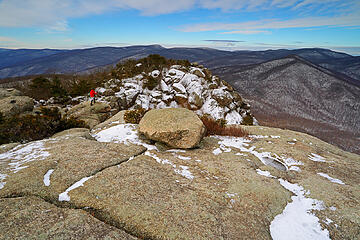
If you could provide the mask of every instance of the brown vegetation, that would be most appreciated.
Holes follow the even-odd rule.
[[[66,118],[62,117],[60,112],[59,112],[58,108],[41,108],[40,114],[34,115],[32,114],[15,116],[10,118],[4,118],[0,112],[0,144],[4,144],[12,142],[24,142],[38,140],[51,136],[56,133],[67,129],[74,128],[82,128],[87,127],[83,121],[80,121],[73,118]]]
[[[206,128],[206,136],[212,135],[231,136],[240,137],[244,137],[248,136],[248,134],[244,129],[239,126],[226,126],[226,121],[223,119],[217,120],[217,121],[206,115],[205,115],[200,118],[204,124]]]

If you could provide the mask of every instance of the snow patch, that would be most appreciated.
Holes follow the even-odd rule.
[[[71,191],[79,187],[84,186],[84,183],[88,180],[94,176],[89,176],[91,177],[87,177],[83,178],[79,181],[75,183],[71,186],[64,192],[60,194],[59,193],[59,197],[58,200],[61,201],[70,201],[70,196],[67,194]]]
[[[51,169],[49,170],[48,171],[44,176],[43,181],[45,186],[50,186],[50,176],[53,172],[55,170]]]
[[[153,149],[157,149],[156,146],[144,143],[143,141],[139,139],[137,130],[136,129],[137,125],[135,124],[120,124],[101,131],[97,133],[92,135],[97,141],[102,142],[111,142],[128,144],[132,144],[141,145],[145,147],[150,150]]]
[[[311,153],[311,155],[308,155],[308,158],[313,161],[318,162],[326,162],[325,158],[321,156],[314,153]]]
[[[7,175],[5,174],[1,174],[0,172],[0,189],[4,188],[4,187],[6,183],[4,180],[6,179]]]
[[[335,183],[339,184],[344,185],[345,183],[338,179],[330,177],[330,176],[324,173],[320,173],[322,172],[318,173],[317,174],[319,175],[325,178],[326,178],[332,182]]]
[[[261,170],[260,169],[256,169],[257,174],[267,177],[271,178],[275,178],[276,177],[272,176],[270,172]]]
[[[50,156],[50,153],[46,151],[46,149],[43,144],[48,140],[39,140],[41,141],[37,141],[25,144],[18,145],[18,146],[7,152],[0,154],[0,162],[11,159],[9,164],[8,162],[8,169],[14,173],[16,173],[22,169],[26,168],[28,167],[24,164],[34,161],[39,160],[43,160]]]
[[[296,195],[291,197],[292,202],[287,204],[287,205],[281,214],[276,216],[270,225],[270,231],[271,235],[274,240],[285,240],[290,239],[294,240],[311,239],[322,239],[326,240],[330,239],[328,229],[322,229],[318,218],[310,211],[315,210],[324,210],[323,202],[318,200],[304,197],[307,193],[302,187],[296,184],[292,184],[285,180],[279,179],[281,185],[288,190],[294,193]]]
[[[166,159],[163,159],[159,158],[156,154],[149,152],[151,151],[147,151],[146,150],[145,155],[151,157],[157,161],[159,163],[163,164],[167,164],[173,167],[174,168],[174,172],[183,176],[189,179],[189,180],[193,180],[194,176],[192,174],[188,169],[190,168],[187,166],[180,165],[179,168],[181,169],[178,169],[176,164],[173,164],[170,160]]]

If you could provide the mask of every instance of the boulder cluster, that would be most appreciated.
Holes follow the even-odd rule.
[[[249,105],[244,102],[239,94],[227,83],[212,75],[209,70],[200,66],[194,65],[187,67],[180,65],[174,65],[169,67],[147,73],[142,73],[131,78],[119,79],[112,79],[105,83],[104,86],[96,89],[100,96],[102,101],[108,102],[112,108],[119,108],[119,110],[140,108],[149,109],[176,108],[182,107],[187,108],[195,112],[199,115],[207,114],[216,120],[225,119],[228,124],[242,124],[245,117],[251,116]],[[255,119],[250,122],[257,123]],[[152,84],[148,83],[152,80]]]

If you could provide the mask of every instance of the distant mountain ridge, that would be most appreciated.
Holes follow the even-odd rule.
[[[360,127],[360,100],[360,87],[330,71],[306,60],[298,56],[292,56],[262,63],[239,67],[223,67],[213,70],[214,73],[220,76],[234,87],[245,99],[250,100],[253,112],[261,123],[273,126],[289,128],[294,130],[306,132],[319,137],[327,141],[352,151],[360,151],[359,145]]]
[[[195,61],[200,63],[211,69],[228,66],[240,66],[259,63],[284,57],[291,55],[297,55],[313,63],[343,75],[342,77],[346,78],[356,84],[360,81],[360,57],[355,57],[344,53],[336,52],[327,49],[313,48],[291,50],[281,49],[277,50],[255,51],[226,51],[208,48],[165,48],[159,45],[150,45],[146,46],[110,47],[101,47],[85,49],[64,50],[48,49],[20,49],[16,50],[6,49],[1,49],[0,54],[0,79],[3,78],[50,73],[75,73],[84,72],[101,67],[114,64],[122,60],[133,58],[139,59],[150,54],[159,54],[167,58],[180,59],[186,59],[192,62]]]

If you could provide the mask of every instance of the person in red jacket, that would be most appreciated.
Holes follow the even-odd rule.
[[[95,102],[95,97],[97,93],[97,91],[96,93],[94,89],[91,89],[90,94],[91,104],[92,106]]]

